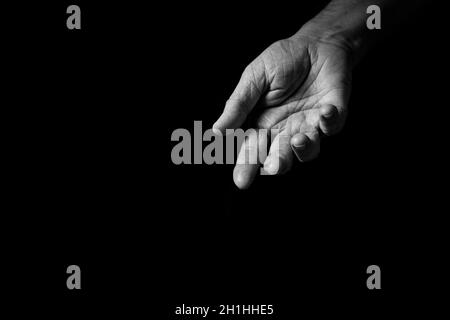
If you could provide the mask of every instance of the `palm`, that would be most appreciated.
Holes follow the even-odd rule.
[[[262,59],[266,69],[272,77],[266,94],[263,98],[256,121],[256,126],[260,128],[272,128],[281,130],[295,126],[299,131],[307,133],[317,131],[319,127],[320,111],[321,106],[330,104],[339,106],[343,103],[341,98],[348,99],[350,91],[350,75],[348,71],[346,52],[339,47],[327,44],[310,44],[306,39],[301,46],[291,40],[283,40],[269,47],[258,59]]]
[[[213,127],[222,133],[228,128],[232,129],[240,127],[248,116],[252,118],[256,128],[276,129],[277,135],[272,141],[268,157],[259,160],[269,174],[278,174],[289,170],[294,153],[300,161],[309,161],[318,155],[320,148],[319,132],[327,135],[337,132],[342,126],[345,120],[347,102],[350,94],[351,78],[348,50],[336,44],[327,43],[304,36],[279,41],[270,46],[246,68],[236,88],[227,103],[224,111]],[[248,188],[256,173],[257,165],[242,164],[238,161],[234,173],[235,183],[241,188]],[[261,143],[255,140],[248,140],[241,150],[240,156]]]

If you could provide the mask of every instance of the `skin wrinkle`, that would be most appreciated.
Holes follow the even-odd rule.
[[[261,92],[258,84],[257,83],[258,80],[256,79],[255,70],[253,65],[251,65],[252,77],[252,82],[251,80],[252,87],[251,85],[251,90],[256,90],[257,96],[260,97],[262,92]],[[251,92],[251,96],[253,100],[253,92]],[[250,111],[249,109],[248,111]]]
[[[317,71],[314,72],[315,78],[309,81],[306,88],[301,91],[299,95],[302,96],[299,101],[295,96],[290,99],[297,102],[295,104],[291,104],[287,100],[287,109],[288,107],[287,117],[289,117],[293,114],[299,111],[302,112],[312,109],[316,108],[320,101],[322,99],[333,92],[336,88],[325,88],[319,89],[315,88],[318,76],[322,73],[325,66],[328,61],[327,57],[324,62],[320,64]],[[313,61],[311,69],[316,69],[319,62],[317,58],[317,54],[314,54],[315,58]],[[304,94],[308,92],[311,92],[306,96]],[[265,125],[265,127],[270,127],[270,125]],[[314,99],[312,101],[308,100],[312,98]],[[267,116],[264,115],[266,119]],[[308,51],[311,52],[312,50]],[[326,91],[323,93],[321,92]]]
[[[310,71],[310,61],[301,63],[306,65],[306,69],[302,72],[297,72],[296,67],[297,63],[293,62],[292,48],[291,40],[286,39],[279,42],[288,43],[290,44],[287,46],[276,43],[281,47],[282,47],[284,52],[289,52],[291,60],[288,64],[292,66],[295,72],[289,72],[295,77],[288,79],[287,75],[290,73],[285,71],[285,63],[281,63],[283,69],[282,73],[284,79],[277,82],[279,83],[277,87],[269,91],[266,96],[266,100],[271,96],[275,96],[275,98],[272,98],[273,102],[266,103],[266,105],[270,106],[276,103],[285,103],[293,94],[298,88],[302,86],[303,82],[306,78],[306,76]],[[293,84],[286,88],[282,88],[286,86],[286,83],[291,83]],[[274,60],[273,55],[269,49],[272,61]],[[278,92],[278,90],[282,92],[280,95]],[[274,80],[271,81],[272,85]],[[282,86],[279,89],[278,86]],[[283,91],[285,93],[283,97]],[[286,49],[288,46],[289,50]],[[305,56],[308,58],[310,56]]]

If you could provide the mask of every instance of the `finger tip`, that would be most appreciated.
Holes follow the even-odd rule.
[[[250,183],[247,182],[243,180],[235,179],[234,181],[236,186],[241,190],[245,190],[249,188],[250,187]]]
[[[239,189],[244,190],[249,188],[253,181],[254,177],[253,169],[252,171],[245,167],[249,165],[237,165],[233,173],[233,179],[235,184]]]
[[[291,138],[291,145],[296,148],[299,149],[303,149],[305,148],[308,141],[308,139],[306,135],[302,134],[297,134]]]
[[[337,111],[336,107],[331,104],[324,104],[320,109],[320,115],[325,116],[330,116],[337,112]]]
[[[272,175],[276,175],[279,170],[279,166],[274,162],[277,162],[272,160],[272,159],[266,159],[265,163],[264,164],[264,170],[267,174]]]

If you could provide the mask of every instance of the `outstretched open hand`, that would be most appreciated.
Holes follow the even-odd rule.
[[[249,115],[253,116],[255,129],[275,129],[279,132],[273,140],[267,157],[259,160],[268,174],[282,174],[290,169],[295,154],[300,161],[308,161],[317,157],[320,149],[320,138],[322,134],[330,135],[339,131],[344,124],[351,87],[351,71],[349,49],[336,43],[326,42],[304,35],[298,35],[279,41],[270,46],[245,69],[236,88],[227,102],[222,114],[213,126],[214,130],[225,133],[225,129],[235,129],[240,127]],[[237,186],[243,189],[249,187],[259,169],[259,165],[238,162],[234,170],[234,180]],[[258,139],[246,139],[241,149],[239,157],[245,152],[258,146]]]

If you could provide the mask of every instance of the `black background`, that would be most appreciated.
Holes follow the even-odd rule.
[[[8,254],[2,265],[9,267],[5,277],[14,289],[9,295],[23,306],[17,312],[40,311],[60,317],[117,314],[164,319],[172,315],[177,304],[274,304],[277,317],[284,319],[310,314],[316,317],[342,315],[357,319],[417,312],[426,305],[422,297],[435,293],[444,277],[444,240],[448,168],[446,164],[447,55],[444,9],[429,5],[389,35],[381,35],[382,41],[355,70],[350,112],[344,132],[323,141],[320,158],[309,164],[297,164],[289,175],[277,177],[258,177],[251,189],[240,192],[232,182],[232,165],[173,165],[170,158],[172,131],[178,128],[193,129],[193,120],[202,120],[204,129],[214,124],[246,65],[272,42],[290,36],[325,5],[326,1],[227,2],[211,3],[173,3],[159,4],[81,0],[19,4],[4,14],[12,18],[6,26],[4,104],[3,128],[5,192],[4,247]],[[366,267],[374,263],[382,267],[382,291],[369,291],[366,287]],[[79,4],[82,11],[82,30],[67,31],[65,10],[69,4]],[[66,268],[75,263],[82,269],[82,291],[66,290]]]

